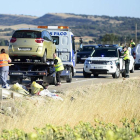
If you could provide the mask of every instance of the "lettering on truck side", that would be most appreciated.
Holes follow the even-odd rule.
[[[50,32],[51,36],[55,36],[55,35],[59,36],[63,35],[67,35],[67,32]]]

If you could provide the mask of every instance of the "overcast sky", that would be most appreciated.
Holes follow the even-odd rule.
[[[44,15],[48,13],[69,13],[80,14],[93,15],[97,15],[102,16],[100,15],[115,16],[120,16],[135,17],[140,18],[140,0],[1,0],[0,3],[0,14],[13,14],[22,15],[20,14],[27,15],[37,16],[39,17]]]

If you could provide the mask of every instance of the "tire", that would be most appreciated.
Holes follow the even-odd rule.
[[[84,68],[83,70],[83,74],[84,78],[90,78],[91,77],[91,73],[88,73],[84,71]]]
[[[41,62],[45,63],[46,61],[46,57],[47,59],[46,55],[47,57],[46,52],[45,50],[43,57],[41,57]]]
[[[125,69],[122,73],[122,77],[126,77],[126,74]]]
[[[94,74],[94,77],[98,77],[98,74]]]
[[[10,76],[10,83],[13,84],[17,83],[22,84],[22,80],[24,79],[20,78],[17,78],[17,76]]]
[[[66,81],[67,83],[71,83],[72,81],[72,72],[71,68],[69,68],[70,74],[67,78],[66,76]]]
[[[134,73],[134,64],[132,68],[130,71],[130,73]]]
[[[56,80],[56,75],[54,78],[53,76],[52,83],[50,84],[55,85],[56,85],[57,81]]]
[[[120,76],[120,70],[117,66],[116,71],[114,74],[112,74],[113,79],[114,78],[119,78]]]

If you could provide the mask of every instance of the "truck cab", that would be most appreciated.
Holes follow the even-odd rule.
[[[51,35],[53,39],[54,44],[55,42],[57,56],[61,59],[65,68],[70,70],[72,72],[72,76],[74,76],[76,73],[75,65],[76,65],[75,57],[76,53],[75,48],[75,42],[74,35],[71,30],[70,30],[68,26],[38,26],[38,28],[45,28]],[[63,76],[63,71],[62,74]]]

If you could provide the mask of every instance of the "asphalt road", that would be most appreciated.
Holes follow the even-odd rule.
[[[50,90],[64,91],[67,90],[72,89],[76,87],[79,87],[84,85],[88,85],[101,83],[105,83],[109,82],[118,81],[123,79],[121,75],[120,78],[116,79],[112,78],[112,75],[100,75],[97,77],[95,78],[92,74],[90,78],[84,78],[83,75],[83,68],[84,64],[77,64],[76,67],[76,76],[74,76],[71,83],[66,83],[66,81],[62,80],[62,82],[61,86],[49,85],[48,88]],[[130,78],[135,77],[136,77],[140,76],[140,68],[139,70],[135,70],[135,72],[134,73],[130,73]],[[30,81],[28,80],[24,80],[22,84],[25,85],[30,83]],[[9,81],[8,79],[8,83],[10,83]],[[10,86],[12,86],[11,83]]]
[[[116,79],[112,78],[112,75],[99,75],[97,79],[97,76],[96,79],[93,75],[89,78],[84,78],[83,75],[83,68],[84,64],[77,64],[76,67],[76,76],[74,77],[73,78],[71,83],[67,83],[64,81],[63,80],[61,86],[57,86],[51,85],[47,88],[53,90],[53,89],[55,90],[59,90],[64,91],[70,89],[74,89],[72,88],[79,87],[85,85],[89,85],[93,84],[104,83],[116,81],[123,80],[123,78],[120,74],[120,78]],[[130,73],[130,78],[135,77],[136,77],[140,76],[140,68],[139,70],[135,70],[135,72],[134,73]]]

